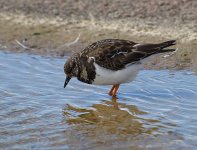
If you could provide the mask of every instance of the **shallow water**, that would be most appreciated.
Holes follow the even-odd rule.
[[[180,72],[170,71],[141,71],[134,82],[127,84],[121,85],[118,97],[113,99],[106,94],[111,86],[95,86],[84,84],[75,80],[71,80],[68,86],[64,90],[63,85],[65,77],[63,70],[63,65],[66,59],[57,58],[43,57],[35,55],[21,54],[15,54],[4,52],[0,52],[0,149],[39,149],[43,148],[48,149],[117,149],[121,148],[128,149],[134,148],[135,149],[193,149],[197,148],[197,76],[189,72],[184,71]]]

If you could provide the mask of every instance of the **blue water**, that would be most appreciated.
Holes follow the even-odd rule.
[[[48,149],[103,149],[122,148],[129,149],[133,148],[138,149],[197,149],[197,76],[193,73],[185,71],[167,71],[169,70],[156,71],[144,70],[139,73],[135,81],[128,84],[121,85],[117,98],[111,98],[107,93],[111,86],[96,86],[85,84],[73,79],[72,79],[64,90],[63,86],[65,78],[63,68],[66,58],[54,58],[18,53],[0,52],[0,149],[39,149],[43,148]]]

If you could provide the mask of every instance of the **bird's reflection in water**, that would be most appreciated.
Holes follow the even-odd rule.
[[[148,113],[145,112],[140,110],[134,105],[128,105],[123,103],[119,103],[117,98],[113,96],[112,100],[103,100],[102,103],[92,105],[92,106],[87,109],[82,108],[78,108],[67,104],[63,110],[66,123],[70,125],[76,125],[76,128],[89,134],[98,135],[98,134],[115,135],[124,135],[131,134],[136,135],[144,133],[145,134],[150,134],[154,131],[158,129],[157,128],[144,126],[145,124],[149,124],[151,122],[157,122],[157,120],[152,121],[152,120],[143,119],[143,118],[139,116],[142,116]]]

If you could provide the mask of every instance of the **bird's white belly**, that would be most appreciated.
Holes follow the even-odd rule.
[[[94,63],[96,70],[96,77],[93,82],[92,84],[103,85],[110,85],[123,83],[130,82],[135,78],[139,71],[142,67],[140,64],[137,64],[131,65],[121,70],[115,71],[104,68],[95,63]]]

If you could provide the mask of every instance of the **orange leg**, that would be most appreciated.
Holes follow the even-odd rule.
[[[116,96],[117,90],[118,92],[119,84],[115,84],[115,86],[114,84],[109,93],[109,95],[114,96]]]
[[[116,96],[116,94],[119,88],[119,84],[117,84],[114,89],[113,92],[112,96]]]
[[[116,85],[113,85],[110,91],[109,90],[109,95],[112,96],[113,95],[113,91]]]

